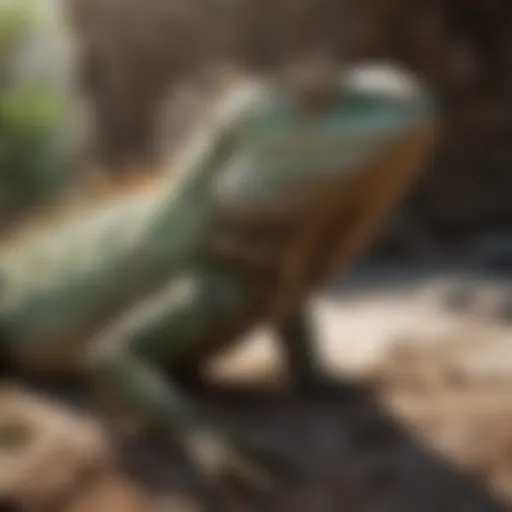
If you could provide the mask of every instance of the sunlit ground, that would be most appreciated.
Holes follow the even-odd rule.
[[[232,414],[248,427],[265,433],[282,446],[287,446],[307,475],[304,481],[283,483],[279,491],[261,510],[385,510],[402,511],[419,510],[507,510],[512,504],[512,437],[509,426],[512,419],[511,324],[502,312],[507,300],[507,279],[475,274],[468,275],[454,269],[428,270],[405,266],[367,268],[351,274],[316,298],[319,340],[324,363],[333,376],[351,376],[357,385],[369,387],[350,403],[334,398],[321,403],[302,403],[286,399],[240,402],[235,406],[204,403],[215,414]],[[38,444],[16,453],[11,446],[0,451],[0,492],[22,496],[27,503],[53,503],[82,480],[84,469],[89,469],[90,487],[70,497],[68,511],[148,510],[149,503],[162,502],[176,510],[201,510],[193,491],[187,489],[171,459],[159,449],[135,461],[146,480],[161,483],[148,488],[113,465],[112,450],[96,426],[38,401],[31,404],[6,392],[2,399],[2,418],[26,417],[35,428],[32,433]],[[262,329],[231,355],[212,365],[212,377],[225,383],[251,385],[259,389],[269,387],[278,394],[286,379],[269,332]],[[234,510],[244,510],[244,499],[235,494],[232,498]],[[416,508],[423,495],[428,497],[428,506]],[[473,294],[466,290],[470,283]]]

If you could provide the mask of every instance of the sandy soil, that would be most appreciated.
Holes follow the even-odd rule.
[[[224,383],[254,384],[257,393],[201,397],[205,408],[213,414],[231,415],[247,427],[265,435],[288,453],[297,474],[292,478],[276,478],[277,489],[263,501],[230,487],[223,488],[232,510],[305,511],[404,511],[512,511],[512,324],[499,314],[507,297],[508,280],[473,279],[478,293],[463,311],[447,311],[444,299],[456,280],[468,283],[468,278],[446,274],[402,277],[400,281],[366,273],[366,282],[347,280],[343,293],[332,289],[317,304],[323,359],[331,374],[349,376],[354,380],[351,392],[314,401],[301,400],[275,390],[286,380],[269,335],[264,330],[251,337],[243,348],[211,365],[211,376]],[[65,408],[49,399],[5,387],[0,395],[0,510],[18,510],[10,507],[23,505],[28,512],[204,511],[183,469],[153,444],[127,446],[117,451],[86,410]]]

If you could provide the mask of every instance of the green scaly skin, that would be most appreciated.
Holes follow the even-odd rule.
[[[437,114],[426,91],[398,70],[368,66],[351,70],[336,81],[337,93],[325,110],[307,116],[278,83],[244,85],[228,94],[177,163],[178,174],[159,191],[72,219],[55,229],[12,246],[0,261],[0,329],[3,349],[23,372],[76,372],[86,375],[109,403],[159,429],[187,450],[205,470],[233,465],[242,473],[253,466],[243,463],[242,453],[262,454],[263,447],[227,427],[206,423],[169,375],[197,371],[203,361],[265,320],[273,323],[301,388],[308,389],[322,381],[307,320],[307,297],[328,277],[350,263],[371,239],[383,218],[404,192],[431,150]],[[205,459],[207,440],[215,440],[209,460]]]

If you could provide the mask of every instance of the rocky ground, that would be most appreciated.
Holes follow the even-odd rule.
[[[330,373],[348,375],[354,379],[354,393],[314,402],[302,402],[277,391],[284,379],[272,342],[264,331],[255,334],[243,348],[211,365],[211,376],[223,383],[252,383],[258,391],[251,395],[203,397],[204,406],[216,414],[230,414],[285,448],[298,471],[297,479],[281,479],[275,493],[262,504],[231,488],[223,489],[231,499],[233,510],[306,511],[512,511],[512,356],[512,323],[507,323],[507,279],[470,278],[447,271],[426,274],[399,269],[399,281],[394,272],[366,272],[364,282],[357,276],[347,279],[342,293],[334,287],[318,301],[319,326],[323,339],[322,354]],[[27,389],[4,385],[0,398],[0,510],[26,510],[31,512],[200,511],[201,507],[182,468],[151,445],[130,446],[118,451],[105,435],[95,417],[67,390],[60,390],[56,397],[40,396]],[[477,293],[471,299],[459,284],[472,282]]]

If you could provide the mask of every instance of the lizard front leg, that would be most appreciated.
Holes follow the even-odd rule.
[[[263,468],[248,461],[247,454],[276,462],[274,447],[268,451],[263,441],[253,439],[230,426],[207,422],[181,392],[165,370],[185,359],[193,358],[202,352],[214,334],[237,326],[251,312],[252,298],[243,281],[228,272],[200,270],[176,280],[165,290],[119,320],[93,343],[89,353],[87,367],[94,386],[113,404],[134,413],[146,423],[165,433],[175,446],[185,451],[201,469],[210,473],[227,471],[244,482],[257,486],[269,484],[268,474]]]
[[[278,323],[275,327],[276,334],[284,353],[292,381],[292,386],[302,395],[317,396],[327,393],[342,393],[350,397],[353,391],[347,380],[330,378],[322,366],[321,359],[318,352],[320,348],[315,328],[312,309],[306,305],[301,305],[298,309]]]

